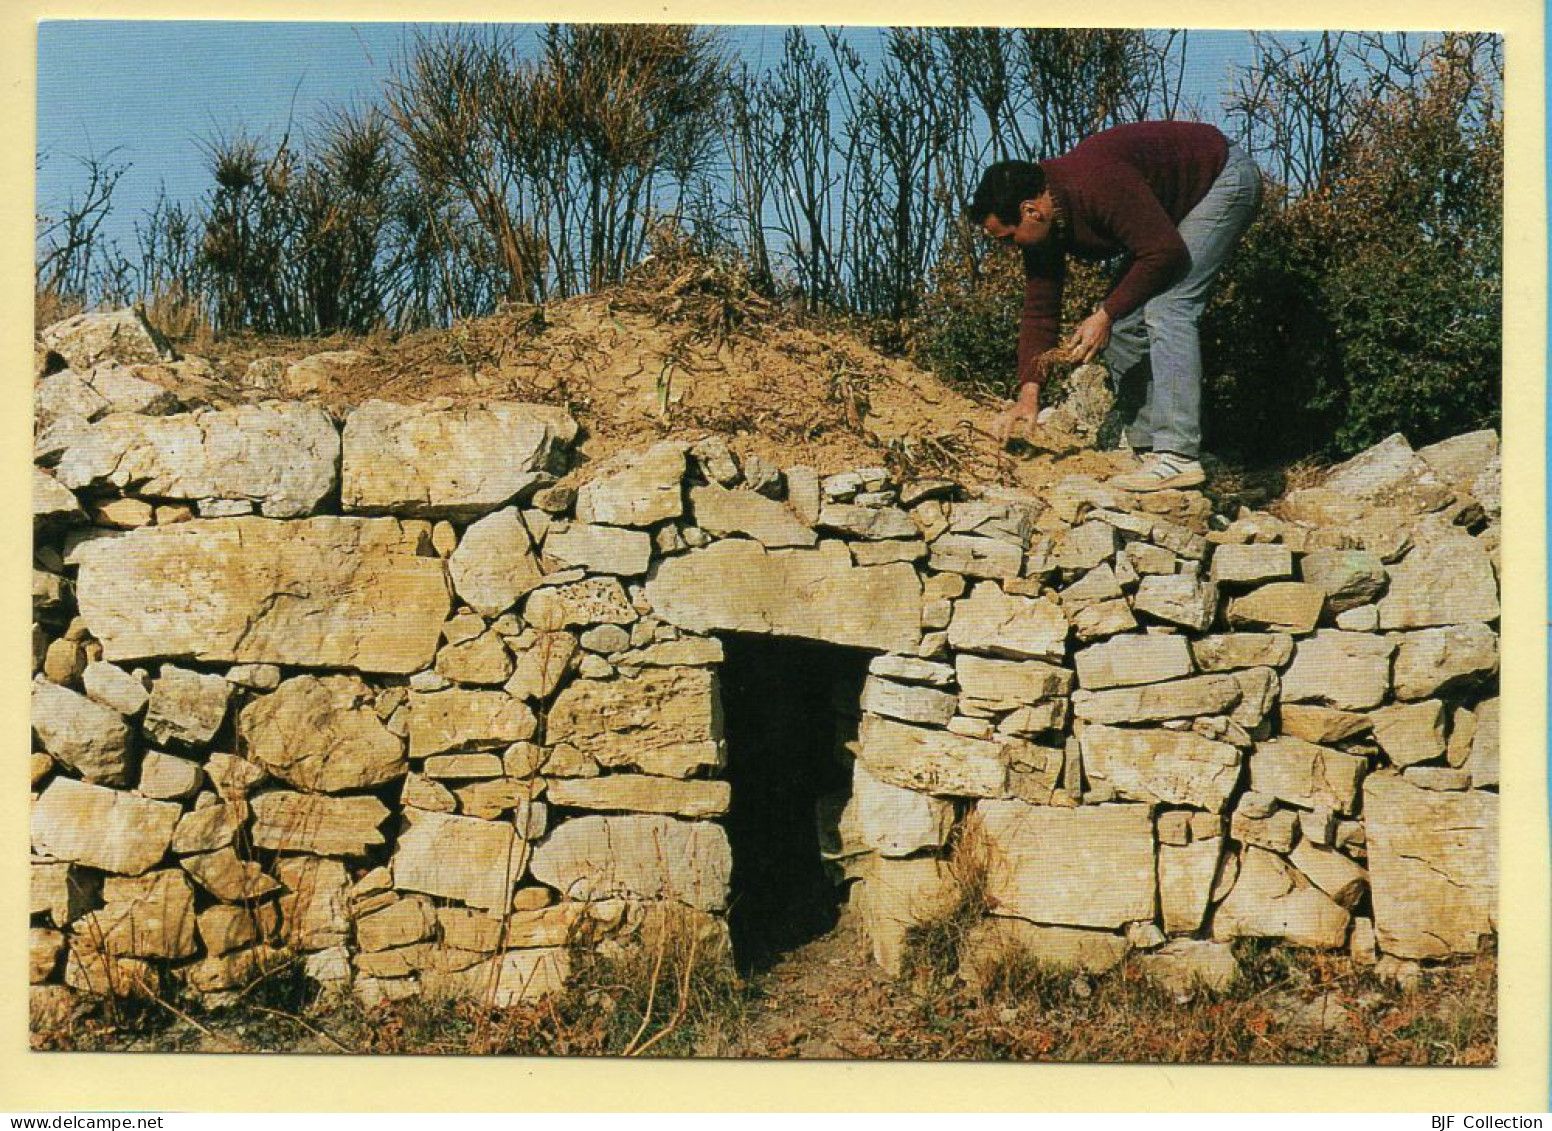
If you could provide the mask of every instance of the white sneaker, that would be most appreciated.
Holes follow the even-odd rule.
[[[1155,452],[1145,456],[1141,469],[1115,476],[1107,480],[1108,484],[1119,489],[1135,492],[1148,492],[1170,489],[1184,489],[1199,486],[1205,482],[1206,474],[1199,461],[1167,452]]]

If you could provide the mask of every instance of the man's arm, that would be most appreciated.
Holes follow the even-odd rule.
[[[1018,374],[1020,387],[1031,383],[1040,384],[1045,376],[1039,364],[1040,356],[1057,346],[1065,275],[1065,256],[1059,251],[1043,247],[1026,250],[1024,254],[1025,286],[1018,341]]]

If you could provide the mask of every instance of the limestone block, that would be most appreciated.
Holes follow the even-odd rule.
[[[612,768],[632,767],[650,774],[685,778],[703,769],[720,767],[723,758],[721,702],[715,672],[701,668],[648,668],[637,675],[610,680],[576,680],[557,696],[547,718],[546,740]]]
[[[1053,540],[1053,562],[1057,568],[1078,572],[1092,569],[1112,558],[1120,546],[1116,530],[1112,525],[1099,521],[1087,521],[1059,532]]]
[[[1293,663],[1283,675],[1282,690],[1284,702],[1311,702],[1351,711],[1364,711],[1384,701],[1390,689],[1391,658],[1396,646],[1394,639],[1366,634],[1324,630],[1296,644]]]
[[[694,637],[684,637],[677,639],[660,641],[646,646],[634,649],[617,657],[618,664],[638,667],[660,667],[709,666],[723,662],[724,650],[720,641],[714,638]]]
[[[273,878],[266,874],[258,863],[240,857],[233,848],[227,847],[210,853],[186,856],[179,860],[179,864],[203,888],[217,899],[226,902],[247,904],[278,890],[280,885]]]
[[[34,418],[36,427],[45,429],[62,420],[92,422],[111,411],[108,400],[73,370],[66,369],[37,381],[34,388]]]
[[[330,417],[320,407],[298,403],[267,402],[162,417],[122,414],[108,416],[72,434],[54,471],[59,483],[72,490],[115,488],[147,497],[187,500],[246,500],[268,518],[294,518],[312,514],[335,489],[340,452],[340,437]]]
[[[1229,944],[1204,940],[1174,939],[1159,949],[1138,955],[1134,960],[1139,971],[1148,979],[1177,994],[1189,994],[1201,988],[1217,993],[1227,992],[1240,978],[1240,968]]]
[[[1497,433],[1492,430],[1482,430],[1455,436],[1417,450],[1416,455],[1427,464],[1436,476],[1457,490],[1470,492],[1482,469],[1499,457],[1499,442]]]
[[[936,571],[986,579],[1009,579],[1019,576],[1024,560],[1023,551],[1017,546],[999,539],[959,534],[943,534],[930,543],[929,565]]]
[[[955,734],[951,732],[908,725],[874,715],[864,716],[859,733],[858,758],[870,773],[881,781],[904,788],[942,796],[997,797],[1007,788],[1010,753],[1008,744]]]
[[[487,616],[498,616],[539,585],[543,576],[529,532],[517,507],[508,507],[483,517],[469,526],[448,560],[448,569],[456,595],[472,608]]]
[[[1354,909],[1367,890],[1368,878],[1364,869],[1343,854],[1332,849],[1318,847],[1303,839],[1290,853],[1288,859],[1311,883],[1329,896],[1334,902],[1350,911]]]
[[[1073,694],[1073,710],[1078,717],[1090,722],[1107,724],[1152,722],[1205,715],[1226,715],[1243,699],[1243,690],[1235,677],[1238,672],[1198,676],[1159,683],[1097,691],[1079,690]]]
[[[542,701],[554,693],[575,657],[579,645],[576,637],[567,632],[540,632],[527,648],[517,655],[512,676],[505,686],[506,693],[522,699]]]
[[[765,546],[813,546],[820,538],[789,507],[749,490],[727,490],[714,484],[704,487],[692,487],[689,497],[692,516],[700,530],[719,535],[739,534],[752,538]],[[914,524],[908,537],[916,535]]]
[[[1062,662],[1069,625],[1059,606],[1048,600],[1006,595],[995,582],[980,582],[969,596],[955,603],[953,617],[948,630],[949,642],[955,649],[1016,658],[1034,658]]]
[[[341,504],[347,512],[435,518],[470,519],[499,509],[537,482],[548,467],[556,447],[569,444],[576,435],[576,423],[563,412],[550,407],[507,402],[480,405],[396,404],[373,400],[357,406],[346,417],[342,440]]]
[[[116,310],[87,312],[54,323],[40,331],[39,339],[47,349],[60,355],[71,369],[84,373],[101,362],[115,361],[125,364],[140,362],[149,363],[171,360],[174,354],[164,338],[154,330],[140,313],[131,307]]]
[[[150,693],[142,680],[114,664],[99,661],[88,664],[83,673],[83,686],[88,697],[116,711],[126,717],[134,717],[145,707]]]
[[[727,904],[732,860],[726,834],[720,826],[704,821],[689,822],[657,815],[583,817],[561,822],[534,851],[530,869],[535,879],[559,891],[564,898],[595,900],[613,897],[675,900],[705,911],[719,911]]]
[[[220,675],[203,674],[165,664],[151,689],[143,725],[146,735],[154,742],[196,747],[207,745],[221,728],[232,692],[231,685]]]
[[[659,618],[692,632],[739,631],[801,637],[880,651],[913,653],[920,641],[921,585],[914,568],[907,563],[854,567],[844,544],[825,540],[816,549],[768,550],[752,540],[730,539],[662,561],[646,584],[645,595]]]
[[[1189,676],[1194,672],[1190,648],[1182,635],[1130,635],[1114,637],[1107,641],[1078,651],[1074,658],[1080,686],[1090,690],[1154,683]]]
[[[963,698],[987,702],[1031,704],[1070,694],[1073,680],[1072,671],[1036,660],[1001,660],[965,654],[955,656],[954,668]]]
[[[153,750],[145,753],[141,761],[140,774],[136,792],[143,796],[159,800],[176,800],[192,797],[199,789],[205,776],[197,763]]]
[[[1314,631],[1324,608],[1325,594],[1315,586],[1299,582],[1273,582],[1230,600],[1227,611],[1228,622],[1235,627],[1263,628],[1305,636]]]
[[[1498,672],[1499,660],[1497,635],[1486,624],[1462,624],[1399,634],[1394,664],[1393,679],[1396,697],[1406,700],[1426,699],[1443,691],[1451,691],[1485,680]]]
[[[32,504],[34,527],[48,524],[76,522],[85,518],[85,514],[73,492],[44,470],[34,467],[32,471]]]
[[[1479,706],[1476,712],[1476,729],[1473,736],[1470,756],[1465,767],[1470,773],[1475,787],[1497,787],[1499,783],[1500,716],[1499,699],[1495,697]]]
[[[33,804],[30,825],[34,852],[116,874],[138,875],[152,869],[166,853],[182,809],[177,803],[157,801],[66,778],[55,777]]]
[[[116,998],[144,997],[159,986],[159,979],[154,966],[147,960],[112,956],[92,947],[83,939],[72,939],[65,957],[64,980],[68,987],[85,993]]]
[[[666,814],[688,818],[707,818],[725,815],[731,801],[731,786],[725,781],[688,780],[629,773],[616,773],[593,778],[559,779],[550,782],[547,792],[548,803],[563,808],[605,811]]]
[[[336,793],[371,788],[401,777],[407,769],[402,741],[387,729],[373,708],[374,692],[356,676],[337,675],[321,677],[301,676],[285,681],[273,693],[255,698],[239,716],[239,735],[247,755],[280,779],[307,791]]]
[[[349,877],[342,861],[311,856],[281,857],[275,864],[276,873],[284,889],[278,900],[282,940],[288,945],[303,952],[321,951],[346,943],[349,923]]]
[[[628,600],[618,579],[613,577],[593,577],[541,588],[530,594],[524,606],[524,616],[532,626],[542,632],[554,632],[565,628],[605,624],[628,625],[638,620],[639,615]]]
[[[1323,484],[1326,488],[1350,499],[1377,505],[1398,507],[1410,514],[1419,514],[1438,509],[1450,500],[1451,493],[1434,473],[1430,465],[1415,453],[1403,435],[1395,434],[1329,471]]]
[[[875,961],[889,973],[896,975],[901,971],[907,933],[911,928],[950,914],[961,897],[961,891],[946,863],[934,858],[895,859],[871,856],[862,865],[860,882],[855,886],[848,906],[855,909],[869,937]]]
[[[1022,963],[1034,962],[1045,968],[1099,975],[1114,969],[1126,956],[1129,947],[1124,936],[1104,931],[1067,927],[1037,925],[1021,919],[993,916],[976,924],[966,936],[961,953],[961,974],[973,988],[988,988],[995,982],[999,969],[1011,963],[1015,969]]]
[[[503,691],[474,690],[454,688],[430,693],[410,693],[408,719],[409,758],[419,759],[445,753],[499,749],[512,743],[532,738],[537,728],[537,720],[526,704]]]
[[[986,890],[1000,913],[1048,924],[1116,928],[1135,920],[1151,920],[1155,913],[1155,858],[1153,822],[1147,805],[1099,805],[1068,809],[1034,806],[1011,800],[979,800],[975,807],[986,836],[991,858]]]
[[[1127,601],[1123,599],[1113,599],[1099,602],[1079,609],[1070,615],[1075,636],[1082,641],[1101,639],[1121,633],[1129,632],[1137,627],[1137,622]],[[1099,571],[1092,571],[1087,577],[1091,577]]]
[[[546,558],[560,567],[579,567],[587,569],[590,573],[634,577],[647,573],[652,549],[651,536],[644,531],[571,522],[563,527],[552,527],[545,536],[543,550]],[[778,504],[750,495],[762,502],[787,512]]]
[[[894,506],[867,506],[843,503],[826,503],[821,508],[816,525],[823,529],[866,540],[915,539],[921,537],[921,530],[906,511]]]
[[[858,567],[869,567],[904,562],[916,562],[926,558],[928,554],[926,541],[917,538],[872,542],[852,542],[847,544],[854,562]]]
[[[1133,599],[1133,607],[1136,612],[1166,623],[1176,624],[1196,632],[1205,632],[1211,625],[1216,615],[1218,596],[1217,585],[1203,582],[1189,574],[1168,575],[1150,575],[1142,578]]]
[[[256,847],[324,856],[361,856],[368,848],[385,843],[380,827],[389,814],[383,803],[373,796],[338,797],[273,791],[253,799],[254,822],[251,839]]]
[[[209,852],[232,845],[249,816],[246,801],[232,801],[213,804],[183,814],[177,821],[171,843],[172,851],[178,855]]]
[[[660,442],[641,452],[624,452],[600,464],[590,481],[579,487],[575,510],[580,522],[632,527],[646,527],[684,514],[682,483],[686,469],[686,446],[676,442]]]
[[[873,657],[869,665],[869,674],[908,684],[923,684],[942,688],[952,686],[957,678],[954,665],[915,657],[885,654]]]
[[[260,931],[252,913],[246,908],[228,904],[214,904],[197,915],[197,930],[206,954],[212,957],[218,957],[253,946],[260,941]]]
[[[91,946],[112,955],[146,958],[179,959],[196,954],[194,892],[182,872],[175,868],[159,870],[135,877],[109,877],[103,885],[104,906],[78,920],[73,933],[89,941]]]
[[[1437,700],[1426,700],[1418,703],[1397,704],[1369,712],[1375,740],[1395,766],[1410,766],[1442,758],[1445,752],[1444,717],[1443,704]]]
[[[1366,767],[1365,759],[1290,737],[1278,737],[1257,744],[1250,759],[1251,789],[1300,807],[1312,809],[1328,808],[1347,815],[1354,812],[1360,783]]]
[[[494,631],[485,631],[469,640],[444,646],[437,654],[434,671],[440,676],[455,683],[482,686],[504,684],[513,673],[514,663],[500,634]]]
[[[59,931],[41,927],[30,927],[28,933],[28,955],[29,985],[34,986],[48,982],[53,976],[65,947],[65,936]]]
[[[1387,595],[1379,601],[1380,627],[1387,630],[1420,628],[1498,620],[1499,610],[1497,579],[1488,552],[1477,540],[1458,528],[1450,528],[1416,547],[1390,569],[1390,586]]]
[[[864,764],[858,762],[853,765],[853,780],[850,806],[860,842],[870,850],[886,857],[907,856],[919,851],[943,847],[953,823],[954,812],[952,803],[882,781],[869,772]]]
[[[1280,707],[1281,730],[1284,734],[1313,743],[1324,744],[1339,742],[1367,731],[1370,725],[1366,715],[1313,705],[1286,703]]]
[[[1498,893],[1498,797],[1481,791],[1441,792],[1420,789],[1392,775],[1376,775],[1365,784],[1364,808],[1375,925],[1381,950],[1404,958],[1433,959],[1475,953],[1479,938],[1496,930]]]
[[[356,919],[356,939],[361,950],[367,952],[381,951],[413,944],[431,938],[437,929],[437,911],[428,898],[413,896],[398,900],[385,908]]]
[[[146,528],[79,547],[78,598],[82,617],[111,662],[177,655],[213,662],[267,663],[407,674],[430,665],[451,601],[442,561],[417,555],[418,536],[412,529],[388,519],[318,518],[288,522],[240,517]]]
[[[1079,580],[1059,591],[1057,598],[1065,613],[1075,621],[1079,613],[1097,606],[1124,599],[1124,594],[1117,572],[1108,564],[1103,564],[1083,574]]]
[[[1346,945],[1350,914],[1307,880],[1277,854],[1249,846],[1243,852],[1238,877],[1231,891],[1214,912],[1212,927],[1214,939],[1225,940],[1242,937],[1280,938],[1291,945],[1331,950]]]
[[[1215,549],[1211,562],[1209,576],[1212,581],[1221,584],[1258,584],[1292,578],[1293,569],[1292,553],[1287,546],[1271,543],[1253,544],[1222,544]]]
[[[1254,813],[1241,807],[1231,816],[1230,833],[1233,839],[1245,845],[1252,845],[1275,853],[1286,854],[1291,851],[1299,834],[1299,820],[1293,809],[1276,808],[1264,813]]]
[[[33,858],[29,868],[29,914],[46,915],[55,927],[67,927],[83,914],[100,904],[101,877],[95,873],[69,862]]]
[[[1462,768],[1436,765],[1416,765],[1405,767],[1402,778],[1411,784],[1428,789],[1444,791],[1459,791],[1471,788],[1472,780],[1469,771]]]
[[[1372,603],[1386,588],[1387,573],[1379,556],[1370,550],[1313,550],[1303,556],[1300,563],[1300,578],[1325,594],[1327,607],[1334,613],[1340,613]]]
[[[121,713],[41,677],[34,678],[31,696],[32,728],[43,748],[56,760],[75,771],[88,781],[100,784],[127,785],[131,766],[129,727]]]
[[[1122,728],[1092,724],[1083,729],[1080,739],[1086,774],[1103,779],[1127,799],[1189,806],[1216,812],[1223,810],[1238,780],[1241,757],[1235,746],[1210,740],[1190,731]]]
[[[1224,842],[1221,837],[1180,845],[1161,844],[1158,849],[1158,886],[1164,932],[1171,935],[1193,934],[1199,930],[1205,917],[1218,870]]]
[[[1190,649],[1196,664],[1204,672],[1224,671],[1255,667],[1284,668],[1294,656],[1294,644],[1291,636],[1283,633],[1253,633],[1239,632],[1205,637],[1191,642]]]
[[[448,898],[498,914],[505,909],[524,870],[528,851],[509,823],[423,811],[405,811],[405,829],[400,833],[392,862],[394,887]]]
[[[953,694],[917,685],[897,683],[870,674],[865,682],[861,698],[862,710],[908,722],[940,727],[946,725],[956,712],[956,698]]]

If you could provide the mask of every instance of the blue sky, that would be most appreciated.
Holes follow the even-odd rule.
[[[242,23],[238,22],[43,21],[38,32],[38,210],[47,213],[81,190],[82,171],[75,157],[96,154],[131,166],[120,182],[108,234],[129,249],[133,242],[132,222],[152,203],[161,184],[174,199],[195,203],[209,187],[200,141],[239,129],[275,141],[290,126],[298,137],[332,107],[373,104],[417,25],[398,23]],[[1239,32],[1196,32],[1191,35],[1189,90],[1208,108],[1216,107],[1231,66],[1249,60],[1249,37]],[[730,46],[753,65],[779,58],[785,26],[728,28]],[[852,33],[864,56],[878,36],[868,28]]]

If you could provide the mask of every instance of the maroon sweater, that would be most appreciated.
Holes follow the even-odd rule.
[[[1189,122],[1149,122],[1119,126],[1087,138],[1066,155],[1041,162],[1051,191],[1066,220],[1045,244],[1024,250],[1026,282],[1018,347],[1020,383],[1036,379],[1035,360],[1058,343],[1066,254],[1097,261],[1125,253],[1129,259],[1121,277],[1101,306],[1117,321],[1178,281],[1190,267],[1189,253],[1178,231],[1178,223],[1201,201],[1226,164],[1228,141],[1215,126]]]

